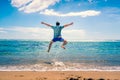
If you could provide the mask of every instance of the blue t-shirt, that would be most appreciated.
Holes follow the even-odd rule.
[[[61,36],[61,30],[65,27],[63,26],[52,26],[52,28],[54,31],[54,38],[59,38],[57,37]]]

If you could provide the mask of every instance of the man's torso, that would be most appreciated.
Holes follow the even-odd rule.
[[[54,31],[54,38],[57,38],[61,36],[61,30],[65,27],[63,26],[52,26],[52,28]]]

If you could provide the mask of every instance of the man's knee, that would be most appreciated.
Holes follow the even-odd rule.
[[[53,43],[53,41],[50,41],[50,43]]]
[[[65,43],[68,43],[66,42],[68,41],[64,40]]]
[[[67,44],[68,43],[65,39],[64,42],[64,44]]]
[[[50,41],[50,44],[54,43],[52,42],[54,41]]]

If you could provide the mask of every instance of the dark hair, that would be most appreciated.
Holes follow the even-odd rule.
[[[59,26],[61,24],[58,22],[56,22],[56,26]]]

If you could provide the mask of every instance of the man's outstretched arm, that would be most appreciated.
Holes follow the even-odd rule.
[[[41,24],[43,24],[47,26],[51,27],[53,26],[49,24],[44,22],[41,22]]]
[[[74,24],[73,23],[72,21],[71,23],[63,25],[65,26],[63,27],[67,27]]]

